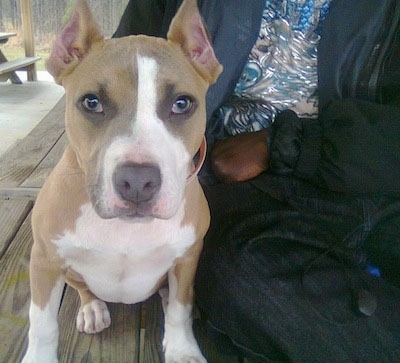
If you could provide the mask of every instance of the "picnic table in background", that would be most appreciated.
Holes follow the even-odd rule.
[[[21,70],[25,69],[28,70],[34,67],[35,62],[39,61],[41,57],[35,56],[24,57],[14,60],[8,60],[2,51],[1,46],[6,43],[7,43],[10,37],[16,36],[16,33],[8,33],[0,32],[0,81],[6,81],[10,78],[12,83],[17,84],[22,84],[21,79],[17,76],[16,70]],[[35,80],[29,76],[29,71],[28,74],[28,80],[30,81]]]

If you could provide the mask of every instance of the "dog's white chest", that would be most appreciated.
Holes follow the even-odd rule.
[[[182,256],[185,252],[195,241],[195,235],[193,226],[181,224],[184,214],[184,202],[178,212],[172,219],[166,220],[154,219],[148,222],[133,222],[116,219],[101,219],[95,212],[90,204],[83,205],[81,209],[82,215],[77,219],[75,231],[66,231],[61,237],[54,241],[59,254],[65,261],[66,266],[82,276],[91,291],[102,300],[113,302],[134,303],[146,299],[153,291],[158,282],[173,265],[176,258]]]

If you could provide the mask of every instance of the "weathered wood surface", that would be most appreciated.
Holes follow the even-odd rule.
[[[0,362],[20,362],[27,345],[29,295],[29,258],[32,241],[32,236],[30,223],[31,213],[35,198],[45,179],[59,159],[67,142],[64,130],[64,112],[65,102],[63,98],[26,138],[0,158]],[[60,329],[59,350],[60,362],[76,363],[80,362],[95,363],[102,362],[123,363],[127,362],[142,363],[163,363],[162,349],[163,315],[159,296],[155,295],[146,302],[133,305],[109,304],[112,320],[111,327],[100,334],[86,335],[78,332],[75,326],[75,320],[79,303],[78,295],[72,288],[67,287],[60,306],[59,319]],[[246,361],[237,357],[234,351],[225,348],[225,344],[208,333],[203,321],[195,320],[194,330],[204,353],[210,363],[237,363]]]
[[[13,195],[20,186],[39,168],[41,168],[41,164],[51,152],[61,138],[65,131],[64,126],[65,98],[63,97],[46,117],[23,139],[14,147],[3,155],[0,159],[0,195],[6,196]],[[40,187],[35,187],[30,193],[37,192],[31,196],[34,199]],[[50,164],[55,165],[57,161],[54,158]],[[43,175],[40,180],[45,179],[46,175]]]
[[[0,64],[0,75],[13,72],[14,71],[26,68],[35,64],[35,62],[39,61],[41,58],[36,56],[34,57],[27,57],[21,58],[14,60],[5,62]]]
[[[32,7],[31,0],[20,0],[21,12],[22,23],[23,29],[24,45],[25,51],[25,56],[30,57],[35,57],[34,27],[32,16]],[[37,74],[35,65],[33,64],[32,66],[27,68],[27,77],[28,81],[37,81]]]
[[[29,275],[28,271],[30,248],[32,240],[30,225],[30,218],[28,217],[22,223],[17,233],[0,259],[0,332],[0,362],[18,362],[21,360],[26,344],[28,324],[29,293]]]
[[[18,231],[20,226],[32,207],[32,202],[28,200],[0,200],[0,258],[1,258]]]
[[[60,329],[60,343],[59,350],[60,362],[70,363],[71,362],[137,362],[139,357],[140,305],[108,304],[112,320],[111,327],[98,334],[89,335],[78,332],[75,325],[75,319],[79,305],[79,298],[77,293],[74,289],[67,287],[61,307],[59,315]]]

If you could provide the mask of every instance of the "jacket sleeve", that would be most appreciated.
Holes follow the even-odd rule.
[[[274,125],[275,135],[271,145],[271,171],[280,174],[293,174],[311,181],[331,191],[362,194],[400,194],[400,108],[396,106],[379,104],[355,99],[332,100],[322,111],[318,121],[298,118],[292,111],[285,111],[278,115]]]
[[[113,36],[117,38],[125,36],[143,34],[153,36],[165,37],[170,23],[177,10],[182,2],[182,0],[130,0],[127,5],[121,19],[116,31]]]
[[[398,90],[398,46],[398,30],[399,4],[397,0],[333,0],[329,13],[323,24],[322,34],[318,49],[318,80],[319,114],[318,120],[308,120],[300,119],[290,111],[283,111],[276,119],[273,129],[276,134],[271,146],[271,168],[273,172],[283,174],[293,174],[312,181],[331,191],[358,193],[400,194],[400,106],[396,92],[391,92],[392,98],[382,97],[383,80],[387,79],[391,90]],[[361,10],[354,13],[354,9]]]

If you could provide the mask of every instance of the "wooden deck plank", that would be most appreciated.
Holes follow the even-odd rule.
[[[0,198],[25,198],[32,201],[36,200],[38,194],[40,190],[40,188],[29,188],[9,187],[11,188],[4,187],[0,188]]]
[[[46,117],[22,140],[13,148],[0,157],[0,196],[2,189],[5,189],[20,186],[32,173],[46,156],[60,138],[64,131],[65,96],[63,97]]]
[[[29,200],[0,200],[0,259],[5,252],[11,242],[34,204]]]
[[[77,293],[74,289],[67,287],[59,314],[60,330],[60,339],[59,352],[60,362],[68,363],[73,362],[138,362],[139,346],[140,312],[140,304],[133,305],[119,304],[108,304],[112,321],[110,328],[106,329],[102,332],[97,334],[89,335],[78,332],[76,326],[76,317],[79,306],[79,297]]]
[[[55,145],[44,159],[27,179],[21,184],[20,188],[41,188],[44,182],[57,163],[60,159],[63,153],[68,142],[67,137],[65,132],[60,138]]]
[[[163,325],[164,319],[161,304],[161,300],[158,294],[156,294],[142,304],[142,316],[140,336],[141,346],[139,363],[161,363],[164,361],[163,356],[162,344],[163,330]]]
[[[32,241],[32,237],[30,225],[30,213],[22,225],[9,247],[4,254],[0,261],[1,266],[0,281],[0,334],[1,338],[0,345],[0,362],[20,362],[27,345],[28,316],[29,302],[30,297],[29,288],[29,279],[28,274],[29,258]]]

